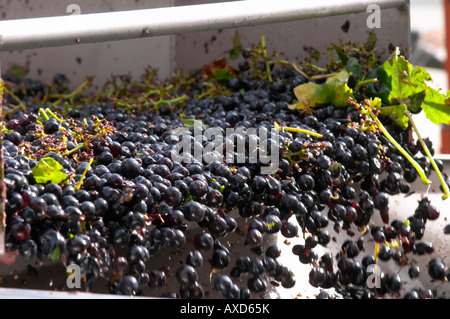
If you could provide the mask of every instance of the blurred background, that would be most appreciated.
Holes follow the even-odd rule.
[[[447,59],[446,30],[446,21],[445,6],[450,4],[450,0],[410,0],[411,34],[411,62],[415,65],[425,67],[432,77],[437,88],[447,91],[449,87]],[[417,116],[419,120],[418,124],[423,136],[429,136],[435,147],[436,153],[450,154],[450,127],[447,125],[442,125],[437,127],[427,119],[423,113]],[[448,22],[450,25],[450,16],[447,16]]]

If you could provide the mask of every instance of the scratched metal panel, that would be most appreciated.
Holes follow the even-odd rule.
[[[341,39],[342,41],[365,42],[370,32],[374,30],[377,35],[377,50],[384,57],[388,56],[388,49],[390,45],[399,46],[408,57],[410,53],[410,24],[409,6],[408,2],[402,9],[389,9],[381,10],[379,16],[379,28],[368,28],[367,20],[372,23],[376,21],[372,11],[354,14],[273,24],[267,25],[241,28],[238,30],[240,39],[244,46],[248,48],[251,44],[260,42],[261,35],[266,35],[268,52],[275,50],[291,60],[302,59],[306,56],[303,46],[312,46],[321,52],[332,42],[336,43]],[[212,32],[201,32],[177,35],[175,42],[175,56],[176,66],[186,70],[203,66],[207,62],[221,56],[226,56],[228,51],[232,46],[232,39],[237,30],[231,29]],[[205,3],[212,2],[201,0],[175,0],[175,5],[182,5]],[[323,54],[318,64],[325,64],[329,59]]]
[[[65,73],[70,81],[70,87],[75,88],[81,84],[86,76],[95,76],[93,84],[100,85],[113,75],[130,74],[136,77],[140,76],[148,65],[158,69],[160,76],[164,78],[169,77],[173,68],[172,45],[172,36],[161,36],[152,38],[128,40],[79,45],[8,52],[0,52],[0,60],[3,72],[14,64],[25,65],[29,60],[30,72],[28,77],[45,81],[51,80],[55,73]],[[94,1],[86,0],[64,0],[58,1],[38,0],[28,1],[18,0],[10,1],[0,4],[0,20],[60,16],[72,14],[65,12],[70,4],[78,4],[81,14],[111,12],[129,10],[145,9],[171,6],[173,0],[147,0],[131,1],[109,0]]]
[[[93,84],[100,85],[112,75],[127,74],[137,77],[142,74],[145,67],[150,66],[158,69],[160,78],[164,79],[169,77],[175,68],[190,70],[200,67],[219,56],[224,55],[231,47],[231,40],[235,33],[236,29],[228,29],[221,32],[215,31],[201,32],[179,35],[152,37],[147,38],[90,44],[9,52],[0,52],[0,60],[4,71],[14,64],[25,65],[29,60],[30,70],[29,77],[49,81],[56,72],[65,73],[71,81],[72,88],[78,86],[86,76],[95,76]],[[239,35],[245,47],[259,41],[262,34],[266,35],[269,52],[275,49],[289,59],[302,58],[305,54],[303,46],[312,46],[321,51],[331,42],[335,42],[339,40],[364,41],[371,30],[367,25],[367,19],[371,13],[362,13],[252,27],[239,28]],[[378,49],[386,54],[389,44],[399,46],[409,55],[409,11],[406,5],[402,10],[398,9],[385,9],[380,12],[380,28],[375,28],[378,38]],[[67,14],[66,9],[74,0],[55,1],[35,0],[33,1],[8,1],[0,7],[0,19],[22,19],[26,18],[59,16]],[[201,0],[146,0],[127,2],[112,0],[92,1],[80,0],[74,3],[79,6],[81,14],[164,7],[216,2]],[[348,30],[342,27],[348,22]],[[325,63],[324,58],[319,63]]]

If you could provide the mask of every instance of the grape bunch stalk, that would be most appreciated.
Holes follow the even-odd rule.
[[[449,196],[449,179],[440,160],[435,159],[432,141],[421,136],[412,115],[423,111],[435,123],[450,124],[446,96],[428,86],[429,75],[424,69],[411,66],[397,48],[386,62],[375,55],[375,42],[332,44],[326,53],[332,58],[326,66],[313,65],[318,52],[307,47],[311,55],[303,61],[289,62],[278,53],[268,54],[264,36],[260,43],[244,49],[236,33],[229,58],[236,66],[222,56],[189,75],[177,70],[172,79],[158,84],[155,70],[146,69],[139,81],[127,76],[114,76],[95,92],[89,77],[74,92],[68,89],[66,76],[57,73],[47,86],[12,68],[3,75],[1,102],[4,106],[2,127],[3,179],[4,248],[8,253],[17,254],[32,266],[36,260],[43,264],[53,262],[79,266],[85,290],[96,292],[99,283],[106,283],[108,293],[115,294],[179,298],[204,298],[215,296],[233,299],[266,298],[275,289],[294,289],[302,273],[299,266],[308,266],[307,282],[320,290],[316,298],[426,298],[439,297],[432,289],[420,288],[405,291],[404,282],[423,275],[414,260],[416,255],[429,257],[426,274],[429,280],[445,283],[450,277],[445,261],[424,238],[426,226],[443,217],[425,193],[414,211],[406,220],[391,219],[390,201],[393,196],[409,196],[416,179],[428,185],[431,174],[438,174],[443,201]],[[409,279],[385,270],[382,265],[389,260],[409,269]],[[273,238],[297,241],[287,251]],[[283,254],[292,254],[298,262],[284,264]],[[263,156],[276,156],[278,163],[266,162]],[[338,251],[330,249],[337,238],[341,239]],[[261,174],[263,168],[275,168],[270,174]],[[207,134],[211,128],[220,133],[212,137]],[[179,150],[180,143],[191,147]],[[375,242],[373,251],[365,248]]]

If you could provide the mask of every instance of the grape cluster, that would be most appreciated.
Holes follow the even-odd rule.
[[[277,235],[287,239],[301,238],[303,243],[292,246],[292,252],[302,264],[310,264],[309,283],[314,287],[335,288],[347,297],[398,296],[405,278],[368,267],[391,259],[406,266],[410,254],[434,254],[433,244],[422,241],[426,223],[440,218],[439,212],[426,197],[420,201],[415,212],[405,221],[388,219],[390,195],[409,194],[418,173],[379,131],[362,129],[363,115],[358,107],[339,108],[329,105],[309,113],[300,113],[287,107],[295,98],[292,89],[308,80],[287,66],[271,70],[272,82],[251,76],[247,58],[239,62],[239,75],[217,85],[220,89],[215,96],[203,94],[208,82],[201,76],[183,92],[188,98],[183,106],[164,104],[157,109],[131,111],[108,100],[71,109],[62,117],[39,121],[39,110],[48,106],[32,103],[34,95],[44,92],[44,86],[35,84],[20,97],[28,106],[28,112],[15,111],[5,123],[4,152],[6,199],[6,247],[8,251],[17,250],[27,261],[36,258],[43,262],[59,260],[80,266],[87,291],[92,289],[97,278],[107,279],[111,293],[133,295],[157,295],[165,297],[198,298],[209,296],[199,277],[202,272],[210,273],[215,291],[225,298],[248,298],[261,295],[273,285],[291,289],[295,284],[295,264],[283,265],[279,260],[281,248],[263,239]],[[269,176],[260,174],[261,168],[271,164],[250,161],[250,141],[260,142],[258,135],[225,135],[226,130],[273,129],[275,122],[320,133],[321,137],[281,129],[275,151],[279,157],[278,170]],[[32,170],[42,157],[53,157],[70,177],[66,182],[41,184],[35,181]],[[412,140],[410,133],[387,125],[394,136],[417,160],[429,176],[432,169],[419,144]],[[177,269],[149,268],[149,261],[160,257],[168,247],[184,257]],[[432,280],[446,281],[450,274],[442,259],[430,259],[427,271]],[[218,141],[204,136],[204,127],[188,126],[186,120],[201,120],[204,125],[223,130],[223,137]],[[242,244],[250,249],[247,256],[236,256],[228,241],[232,233],[243,237]],[[247,146],[243,155],[234,148],[226,162],[223,155],[212,150],[211,146],[237,145],[240,140]],[[319,256],[315,247],[327,248],[334,236],[346,237],[337,255],[329,252]],[[188,137],[193,152],[182,154],[183,161],[174,161],[175,145]],[[423,288],[403,293],[404,298],[431,298],[434,293]],[[376,241],[380,250],[373,254],[365,249],[366,241]],[[175,278],[179,286],[162,292],[170,277]],[[422,270],[411,264],[409,275],[415,279]],[[367,281],[376,274],[381,284],[371,288]],[[372,224],[374,214],[381,216],[382,224]],[[61,114],[63,110],[49,106],[53,112]],[[317,298],[331,297],[325,290]],[[196,150],[204,156],[199,159],[193,155]],[[268,142],[274,144],[273,136],[267,135]],[[355,240],[355,228],[362,236]],[[6,96],[7,105],[15,102]]]

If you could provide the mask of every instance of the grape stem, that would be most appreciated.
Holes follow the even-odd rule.
[[[357,91],[361,88],[362,85],[373,83],[377,82],[377,79],[375,78],[371,79],[365,80],[360,81],[355,85],[354,90]]]
[[[314,75],[310,77],[310,80],[317,80],[328,79],[328,78],[336,76],[337,73],[328,73],[324,74]]]
[[[291,64],[294,70],[303,76],[309,81],[310,81],[310,77],[298,66],[294,63]]]
[[[274,127],[279,131],[283,131],[296,132],[303,133],[309,135],[316,136],[314,137],[322,138],[322,134],[318,133],[308,130],[299,128],[284,126],[285,127],[280,127],[277,122],[274,122]]]
[[[4,163],[3,144],[4,136],[3,129],[4,125],[3,110],[3,94],[5,90],[5,85],[1,77],[1,72],[0,75],[0,122],[2,129],[0,132],[0,255],[5,255],[5,240],[6,218],[6,213],[5,208],[6,210],[7,188],[4,179],[4,173],[5,175],[4,167]]]
[[[421,179],[423,184],[427,185],[431,184],[431,182],[427,177],[421,166],[404,150],[390,134],[378,118],[373,112],[374,111],[370,111],[370,115],[375,121],[378,126],[386,137],[400,152],[414,167],[418,173]]]
[[[261,44],[263,51],[263,57],[265,61],[265,64],[267,76],[269,82],[273,82],[273,80],[271,74],[271,69],[269,61],[269,59],[266,47],[266,40],[265,36],[262,36],[261,40]]]
[[[374,271],[376,272],[377,270],[376,269],[378,262],[379,248],[380,244],[377,242],[375,242],[375,248],[374,252],[375,264]]]
[[[187,97],[184,95],[168,100],[164,100],[166,99],[161,98],[157,101],[151,104],[158,109],[160,106],[166,104],[166,105],[175,104],[179,104],[185,101]]]
[[[48,108],[46,108],[45,111],[46,113],[50,114],[50,116],[57,120],[57,121],[61,123],[61,122],[65,121],[61,119],[54,113]]]
[[[82,93],[84,91],[89,88],[90,84],[91,84],[91,80],[90,78],[86,78],[82,84],[72,92],[67,94],[56,94],[50,95],[51,98],[55,98],[57,99],[55,102],[51,103],[53,107],[54,106],[58,106],[62,101],[67,100],[69,101],[70,105],[73,105],[76,97]]]
[[[63,153],[62,155],[64,156],[68,156],[78,151],[84,147],[88,147],[88,145],[96,139],[106,134],[105,132],[101,132],[96,135],[91,138],[93,139],[89,139],[84,142],[76,147],[70,150]]]
[[[74,188],[75,190],[79,190],[80,189],[85,176],[88,170],[93,162],[94,158],[90,158],[90,159],[87,166],[86,167],[80,179]]]
[[[406,113],[409,119],[409,121],[421,144],[425,152],[427,157],[429,158],[432,165],[432,166],[436,172],[441,183],[444,193],[442,197],[443,200],[447,199],[450,195],[449,187],[448,186],[443,178],[442,174],[437,165],[432,155],[429,150],[420,133],[412,117],[411,113],[407,110]]]
[[[8,95],[17,102],[19,107],[25,112],[26,112],[27,108],[26,106],[15,93],[11,90],[4,84],[3,85],[3,89],[2,89],[6,95]]]
[[[43,118],[47,121],[49,120],[48,114],[46,112],[43,108],[39,108],[38,112],[40,116],[41,114]]]

